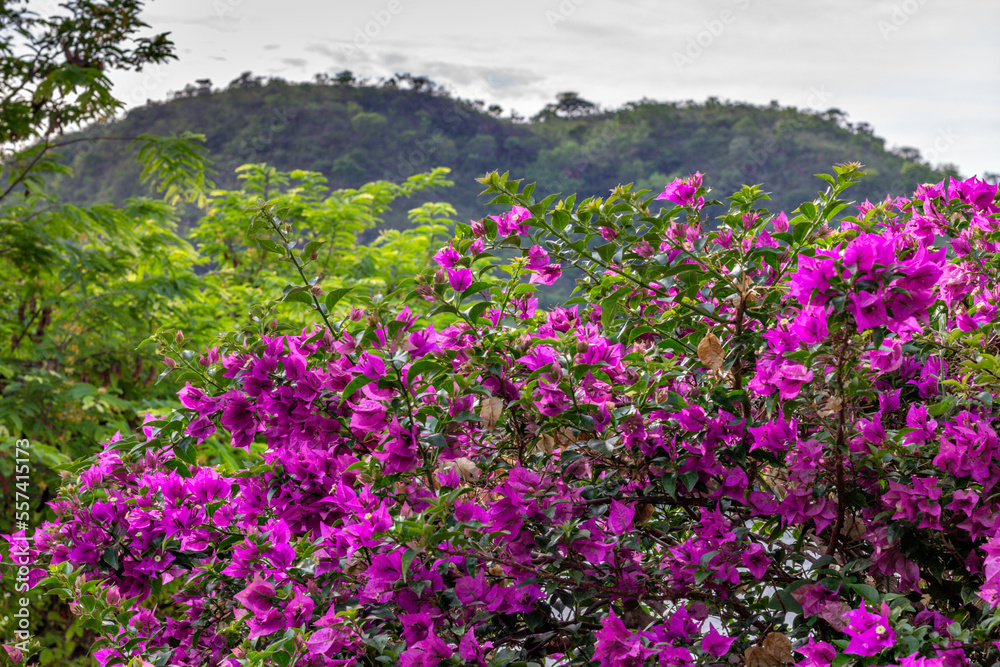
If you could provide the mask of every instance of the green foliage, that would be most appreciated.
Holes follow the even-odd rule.
[[[454,209],[447,203],[427,203],[409,212],[412,226],[404,230],[386,229],[368,246],[361,243],[363,235],[379,226],[394,200],[411,198],[421,192],[451,185],[445,168],[412,176],[400,184],[380,180],[355,189],[329,190],[322,174],[302,170],[283,172],[264,164],[242,165],[237,171],[242,184],[239,190],[215,190],[206,198],[206,214],[189,234],[199,248],[202,265],[209,269],[203,279],[216,290],[219,300],[198,308],[201,317],[213,319],[218,331],[239,324],[252,325],[245,316],[253,304],[261,303],[275,293],[283,294],[282,301],[297,301],[299,292],[285,290],[287,285],[300,282],[304,266],[333,289],[357,287],[371,293],[393,289],[403,277],[427,271],[432,252],[437,250],[450,224]],[[301,308],[272,305],[299,327],[305,324]],[[299,245],[290,239],[304,237],[309,239]],[[311,304],[312,297],[302,295]]]
[[[136,37],[134,33],[149,26],[138,19],[143,3],[137,0],[110,0],[103,2],[72,0],[61,3],[59,15],[43,17],[29,10],[26,2],[17,1],[0,4],[0,144],[4,145],[10,165],[5,169],[8,185],[0,194],[1,201],[47,157],[51,138],[69,128],[111,116],[124,105],[111,94],[111,83],[105,72],[117,69],[140,69],[147,64],[164,62],[173,56],[173,45],[164,33],[151,37]],[[21,155],[13,151],[14,146],[38,140],[39,144]]]
[[[372,86],[350,79],[294,85],[280,80],[256,80],[256,85],[232,84],[227,90],[178,96],[175,100],[134,109],[122,120],[87,133],[201,132],[218,171],[221,188],[239,188],[233,169],[244,163],[267,162],[279,170],[303,169],[324,174],[332,189],[355,188],[373,179],[398,182],[438,164],[449,167],[456,186],[449,196],[460,220],[481,216],[483,200],[473,180],[490,168],[524,174],[544,191],[606,197],[608,183],[634,183],[637,189],[661,190],[671,179],[699,169],[713,174],[723,190],[754,182],[775,195],[767,207],[788,212],[817,193],[812,174],[824,172],[829,164],[859,161],[866,165],[868,176],[853,195],[860,201],[902,193],[914,182],[937,182],[950,170],[930,168],[915,149],[889,150],[865,123],[851,124],[840,111],[809,112],[788,108],[724,102],[633,102],[618,110],[599,112],[578,96],[562,93],[547,113],[529,123],[502,117],[476,103],[449,98],[433,85],[416,85],[403,76]],[[123,147],[105,144],[87,152],[66,153],[78,176],[72,180],[60,176],[59,190],[71,201],[119,201],[143,192],[134,163],[122,156]],[[404,215],[386,217],[387,225],[401,229],[408,225]]]

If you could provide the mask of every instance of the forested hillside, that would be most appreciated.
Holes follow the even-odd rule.
[[[656,191],[671,179],[698,170],[708,173],[707,183],[719,192],[731,191],[742,183],[762,183],[766,191],[779,192],[769,207],[788,210],[815,195],[821,183],[811,175],[828,171],[832,164],[857,161],[865,165],[868,176],[851,193],[858,200],[902,193],[914,183],[941,179],[948,171],[931,169],[912,148],[890,150],[867,123],[851,124],[838,109],[815,114],[773,104],[766,107],[708,99],[705,103],[640,101],[606,112],[569,92],[531,119],[501,117],[501,108],[453,98],[427,78],[402,75],[375,83],[356,80],[349,72],[304,85],[265,79],[246,73],[219,92],[207,80],[188,87],[166,102],[153,102],[129,112],[122,120],[88,128],[85,136],[131,137],[146,133],[165,135],[187,130],[205,134],[218,186],[231,189],[236,183],[234,169],[244,163],[265,162],[282,170],[302,169],[323,172],[333,188],[354,187],[376,179],[397,181],[437,166],[450,167],[455,187],[439,196],[454,203],[461,219],[482,215],[475,198],[482,187],[473,180],[490,169],[509,170],[512,176],[539,182],[539,190],[606,196],[609,184],[633,182]],[[139,167],[127,153],[126,141],[103,141],[71,145],[65,153],[76,174],[58,185],[63,197],[81,203],[117,202],[149,192],[138,180]]]

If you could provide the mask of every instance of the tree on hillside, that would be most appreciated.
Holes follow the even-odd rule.
[[[573,118],[591,115],[598,113],[599,109],[597,105],[580,97],[576,92],[563,92],[558,94],[556,102],[547,105],[532,119],[537,120],[543,120],[549,117]]]
[[[68,128],[112,116],[124,104],[112,95],[107,72],[118,69],[140,71],[145,65],[162,63],[174,57],[172,44],[164,33],[151,37],[138,37],[135,33],[148,26],[138,18],[143,4],[140,0],[108,0],[104,2],[73,0],[61,4],[62,13],[45,18],[30,10],[26,1],[17,0],[0,4],[0,141],[4,161],[3,174],[7,184],[0,192],[1,201],[36,170],[53,169],[47,161],[54,137]],[[19,151],[27,142],[37,142],[28,149]]]

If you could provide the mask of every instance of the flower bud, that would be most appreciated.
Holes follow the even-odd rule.
[[[352,305],[349,315],[350,320],[357,322],[361,321],[364,316],[364,311]]]
[[[108,604],[112,606],[117,606],[121,602],[122,598],[119,589],[115,586],[111,586],[106,590],[105,597]]]
[[[178,330],[175,335],[174,339],[176,344],[180,345],[184,342],[185,338],[182,331]]]

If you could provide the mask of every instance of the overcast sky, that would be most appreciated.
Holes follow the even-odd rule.
[[[358,76],[376,78],[402,72],[427,76],[465,99],[481,99],[529,117],[562,91],[572,91],[608,109],[638,99],[703,101],[706,97],[824,110],[834,106],[846,112],[851,122],[867,122],[891,146],[913,146],[933,164],[954,163],[965,176],[1000,171],[1000,0],[501,0],[152,0],[143,15],[154,31],[171,31],[180,60],[142,74],[115,74],[116,93],[131,104],[163,98],[197,79],[208,78],[220,88],[245,71],[297,81],[311,80],[316,73],[350,69]]]

